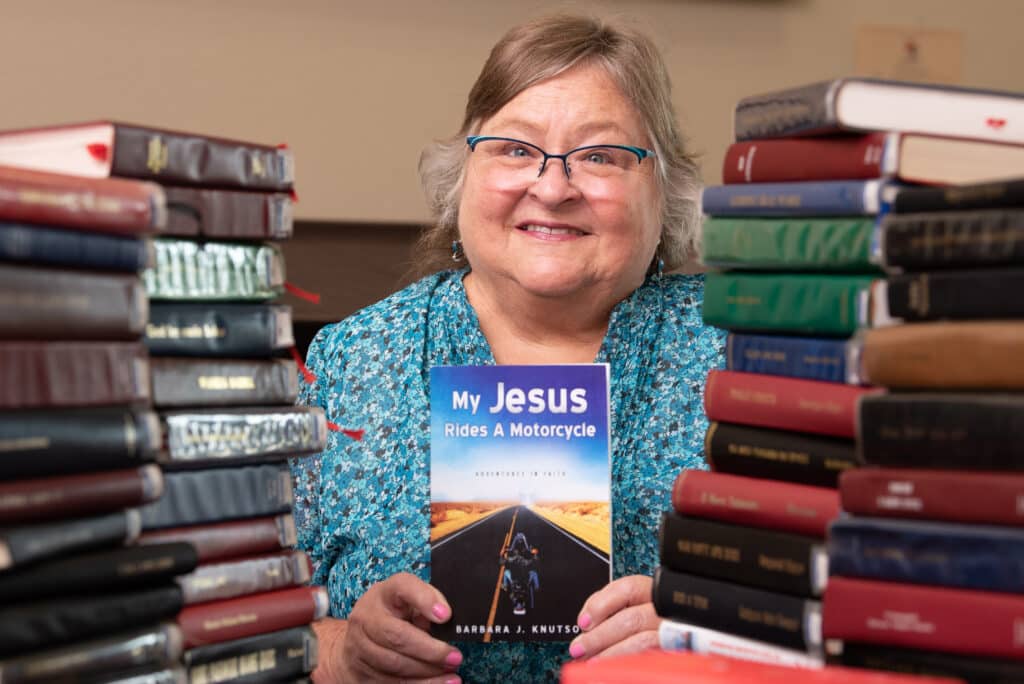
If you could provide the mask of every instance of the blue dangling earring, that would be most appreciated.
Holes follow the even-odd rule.
[[[462,244],[460,240],[454,240],[452,243],[451,252],[451,256],[453,261],[457,262],[463,259],[465,255],[463,249]]]

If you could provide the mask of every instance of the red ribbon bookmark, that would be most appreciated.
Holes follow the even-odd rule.
[[[361,441],[365,435],[365,431],[362,429],[354,430],[342,428],[332,421],[327,421],[327,426],[330,430],[341,433],[357,441]]]

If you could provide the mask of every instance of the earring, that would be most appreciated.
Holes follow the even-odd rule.
[[[463,259],[465,255],[463,249],[462,245],[461,240],[454,240],[452,243],[451,252],[451,256],[453,261],[457,262]]]

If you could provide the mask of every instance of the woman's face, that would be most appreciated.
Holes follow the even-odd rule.
[[[529,173],[511,172],[507,157],[532,153],[511,145],[497,157],[480,146],[469,155],[460,206],[459,223],[461,240],[475,277],[485,278],[497,289],[520,288],[535,296],[571,298],[582,294],[607,298],[612,305],[642,283],[659,240],[661,201],[655,178],[654,159],[646,158],[616,174],[589,173],[583,163],[573,164],[572,177],[567,177],[560,159],[549,159],[539,177],[540,162],[533,164]],[[483,124],[479,135],[512,138],[528,142],[550,153],[561,154],[582,146],[610,144],[651,148],[639,115],[603,68],[590,65],[577,67],[523,91]],[[585,162],[603,162],[599,154]]]

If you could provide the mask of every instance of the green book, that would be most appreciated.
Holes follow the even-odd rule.
[[[187,301],[192,300],[268,300],[282,293],[285,279],[283,254],[278,246],[267,243],[240,244],[217,242],[201,242],[185,239],[160,238],[153,241],[156,254],[154,267],[143,272],[143,281],[149,298],[155,300]]]
[[[873,217],[845,218],[738,218],[711,217],[704,219],[702,260],[707,265],[723,269],[865,271],[881,270],[869,258],[875,221]]]
[[[746,331],[785,332],[800,334],[847,337],[855,333],[867,303],[869,286],[878,276],[861,274],[806,274],[772,273],[758,274],[730,272],[726,273],[710,273],[706,274],[703,313],[705,323],[731,330]]]

